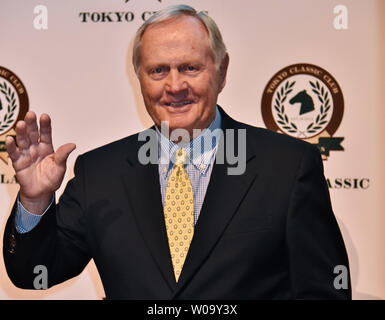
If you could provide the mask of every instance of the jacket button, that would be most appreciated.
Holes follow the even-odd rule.
[[[9,251],[8,249],[9,253],[13,254],[15,251],[16,243],[16,239],[14,235],[12,234],[10,237],[9,242],[10,247]]]

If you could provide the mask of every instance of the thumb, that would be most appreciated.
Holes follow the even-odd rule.
[[[73,150],[75,150],[76,146],[76,145],[72,143],[68,143],[68,144],[63,145],[58,148],[54,155],[55,161],[58,165],[65,165],[65,163],[68,157]]]

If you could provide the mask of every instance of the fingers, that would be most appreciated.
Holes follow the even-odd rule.
[[[16,138],[17,144],[20,149],[28,149],[30,145],[30,140],[27,133],[27,126],[25,122],[25,121],[22,121],[22,120],[17,123],[15,128],[16,134]]]
[[[39,129],[37,123],[37,118],[35,113],[31,111],[28,111],[24,119],[18,122],[15,128],[16,134],[17,134],[16,139],[18,146],[22,149],[26,149],[32,144],[37,144],[39,141]],[[42,114],[40,118],[40,142],[52,144],[52,134],[51,121],[50,117],[46,114]]]
[[[32,144],[37,144],[39,137],[38,127],[36,121],[36,114],[30,110],[25,116],[24,121],[19,121],[15,127],[16,135],[16,139],[19,149],[27,149]]]
[[[55,154],[55,162],[59,165],[65,165],[67,159],[70,154],[76,147],[76,145],[72,143],[68,143],[68,144],[63,145],[57,149],[56,153]]]
[[[51,118],[46,114],[42,114],[39,121],[40,127],[40,131],[37,122],[37,118],[35,112],[30,111],[26,114],[25,118],[17,123],[15,129],[17,146],[13,137],[8,137],[6,140],[6,145],[10,158],[14,161],[26,150],[30,148],[31,145],[38,145],[39,143],[48,144],[53,152]],[[64,165],[69,155],[76,147],[74,144],[67,144],[60,147],[55,154],[55,161],[60,165]]]
[[[13,138],[9,136],[7,136],[5,142],[6,147],[8,154],[12,161],[13,162],[17,160],[20,155],[20,153],[17,148],[16,144]]]
[[[51,121],[50,117],[46,114],[42,114],[40,118],[40,142],[46,143],[48,144],[52,144],[52,134]]]
[[[39,135],[37,123],[36,118],[36,114],[33,112],[29,111],[26,115],[24,121],[26,124],[27,134],[29,138],[31,144],[37,144],[39,139]]]

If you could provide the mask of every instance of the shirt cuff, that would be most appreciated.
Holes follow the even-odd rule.
[[[46,210],[40,215],[38,215],[31,213],[24,208],[19,199],[19,196],[17,199],[17,209],[15,219],[15,227],[17,231],[18,232],[22,234],[30,231],[39,223],[41,219],[51,206],[55,198],[53,195],[50,203]]]

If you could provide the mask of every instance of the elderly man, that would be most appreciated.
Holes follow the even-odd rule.
[[[12,138],[7,138],[6,145],[20,184],[20,193],[6,227],[4,239],[4,256],[8,274],[15,285],[24,288],[33,288],[34,266],[45,265],[48,271],[48,285],[52,286],[79,274],[93,257],[109,299],[350,299],[350,286],[335,286],[335,266],[342,266],[348,271],[348,259],[342,238],[332,210],[319,152],[311,144],[237,122],[229,117],[217,104],[218,95],[224,87],[229,58],[219,30],[212,19],[188,6],[173,6],[158,12],[139,29],[135,38],[133,61],[147,110],[156,125],[152,129],[159,152],[156,163],[143,164],[138,154],[145,143],[136,134],[79,156],[75,165],[75,177],[69,182],[57,205],[54,200],[54,193],[62,183],[68,155],[75,148],[74,144],[62,145],[55,153],[52,145],[50,118],[46,115],[41,116],[39,130],[35,114],[30,112],[16,125],[17,147]],[[235,131],[234,147],[245,154],[245,170],[240,174],[229,174],[230,163],[226,157],[222,163],[216,161],[219,150],[229,146],[226,133],[200,149],[193,147],[217,129]],[[161,132],[162,122],[167,124],[171,135],[181,128],[187,132],[187,138],[171,138]]]

